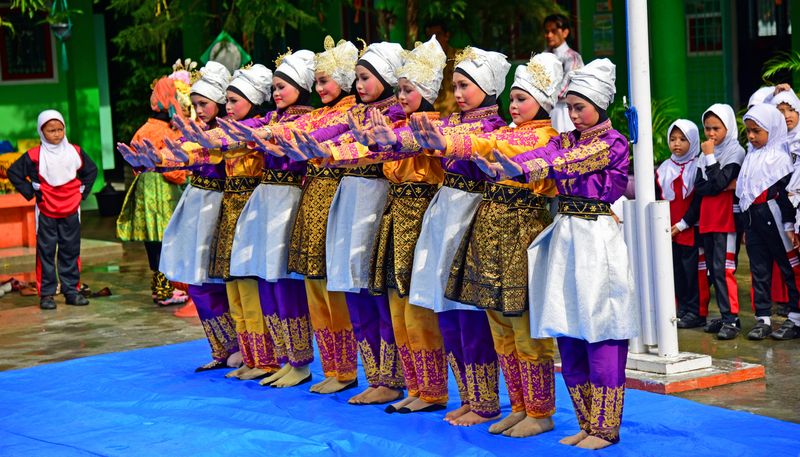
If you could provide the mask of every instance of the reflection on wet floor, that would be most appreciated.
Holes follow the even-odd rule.
[[[149,290],[150,274],[142,243],[125,243],[122,257],[93,259],[84,263],[82,278],[94,291],[109,287],[114,295],[107,297],[92,298],[89,307],[73,307],[65,305],[62,296],[57,297],[58,308],[54,311],[40,311],[37,297],[23,297],[15,292],[0,298],[0,346],[4,355],[0,360],[0,370],[16,369],[92,355],[188,341],[205,337],[198,318],[176,318],[172,314],[177,307],[160,308],[152,303]],[[708,389],[683,393],[678,396],[703,403],[742,410],[800,423],[800,339],[786,342],[767,340],[759,342],[748,341],[744,335],[754,323],[749,294],[750,280],[746,255],[742,252],[738,274],[743,334],[733,341],[719,341],[700,329],[684,330],[679,333],[681,350],[708,354],[716,358],[758,363],[766,365],[767,379]],[[114,218],[102,218],[88,212],[84,216],[83,237],[114,241]],[[775,318],[773,324],[776,328],[784,319]],[[171,362],[155,360],[156,364],[167,364]],[[712,302],[710,309],[715,313],[716,305]]]

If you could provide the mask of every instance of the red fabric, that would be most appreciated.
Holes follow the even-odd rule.
[[[789,303],[788,290],[780,270],[776,262],[773,262],[772,282],[771,289],[771,297],[773,302],[780,303]]]
[[[682,220],[692,202],[694,196],[694,192],[684,199],[683,194],[683,180],[681,174],[673,182],[673,188],[675,195],[674,200],[670,201],[670,207],[671,225],[673,226]],[[686,246],[694,246],[695,242],[694,237],[694,227],[690,227],[674,237],[673,241],[678,244]]]
[[[701,250],[698,259],[698,279],[699,301],[699,314],[702,318],[708,316],[708,308],[710,301],[710,293],[708,279],[708,274],[705,256],[704,252]]]
[[[733,212],[734,190],[727,190],[713,196],[703,196],[701,203],[699,225],[699,230],[702,234],[715,232],[728,233],[736,231]]]
[[[82,197],[80,190],[81,182],[77,177],[74,179],[60,186],[52,186],[39,174],[40,191],[42,195],[42,201],[37,203],[40,212],[46,216],[53,218],[63,218],[75,213],[79,208]],[[29,156],[38,169],[39,162],[40,146],[36,146],[27,152]],[[80,147],[73,145],[77,152],[80,158]]]
[[[753,200],[752,205],[767,203],[767,190],[766,190],[763,192],[757,197]]]
[[[737,315],[739,312],[738,287],[735,275],[735,268],[725,268],[725,274],[731,313]],[[727,252],[726,255],[727,264],[733,264],[735,261],[735,253],[731,252]]]

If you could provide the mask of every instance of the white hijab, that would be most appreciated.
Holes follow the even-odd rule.
[[[685,198],[692,193],[696,176],[698,157],[700,150],[700,145],[699,132],[697,126],[691,121],[684,119],[678,119],[670,125],[667,131],[668,137],[676,127],[679,130],[685,135],[689,142],[689,149],[687,153],[679,157],[674,154],[660,165],[657,171],[657,178],[662,191],[662,195],[665,200],[671,201],[675,199],[675,193],[672,185],[679,175],[682,177],[683,185],[682,197]]]
[[[738,143],[738,132],[736,118],[733,108],[725,104],[714,104],[705,111],[701,117],[701,122],[705,119],[708,113],[712,113],[720,119],[727,130],[726,136],[722,142],[714,147],[714,154],[715,158],[722,168],[731,163],[742,164],[745,154],[744,148]],[[707,162],[703,159],[699,160],[698,167],[701,172],[703,177],[707,180],[706,169]]]
[[[784,118],[774,105],[768,104],[756,104],[744,115],[743,121],[750,120],[769,133],[767,144],[757,149],[750,145],[737,180],[736,194],[739,198],[742,211],[747,210],[755,198],[768,188],[793,171],[792,161],[786,151],[786,139],[787,129]]]
[[[70,144],[65,134],[61,142],[57,144],[52,144],[46,141],[45,137],[42,131],[43,125],[52,120],[59,120],[66,129],[66,125],[62,116],[58,111],[52,110],[46,110],[38,115],[38,131],[41,142],[39,162],[39,173],[50,186],[60,186],[76,178],[77,172],[81,165],[81,159],[79,154],[74,146]]]
[[[800,112],[800,100],[794,92],[790,90],[780,92],[769,101],[776,106],[780,105],[782,102],[788,105],[795,111]],[[792,155],[793,160],[796,160],[796,156],[800,156],[800,122],[794,128],[787,133],[787,149]]]

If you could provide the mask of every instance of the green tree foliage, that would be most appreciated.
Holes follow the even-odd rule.
[[[9,6],[11,10],[15,10],[21,12],[23,15],[27,15],[29,18],[33,18],[36,13],[49,11],[50,3],[46,0],[12,0]],[[13,25],[9,22],[4,20],[2,16],[0,16],[0,28],[9,28],[13,33]]]

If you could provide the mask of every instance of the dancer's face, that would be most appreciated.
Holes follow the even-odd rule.
[[[510,97],[509,112],[514,123],[518,125],[531,120],[535,117],[539,110],[540,106],[536,99],[527,92],[521,89],[515,88],[510,91]]]
[[[454,73],[453,78],[454,93],[456,101],[461,111],[466,111],[477,108],[482,102],[486,96],[485,92],[468,78],[462,74],[458,73]]]
[[[315,89],[319,95],[324,105],[336,99],[340,96],[342,89],[335,80],[325,73],[317,72],[315,75]]]
[[[227,91],[226,96],[227,100],[226,105],[226,110],[229,117],[235,120],[241,120],[245,118],[252,108],[252,104],[248,100],[236,93],[231,91]]]
[[[284,109],[297,103],[300,93],[298,89],[280,77],[273,77],[273,99],[277,108],[280,109]]]
[[[421,104],[422,99],[421,95],[410,81],[405,78],[400,78],[398,85],[398,101],[407,115],[418,111]]]
[[[578,131],[583,131],[597,124],[599,120],[599,114],[592,104],[586,100],[570,93],[566,98],[570,118]]]
[[[356,67],[356,89],[362,102],[365,103],[369,103],[377,100],[378,98],[385,89],[383,85],[373,73],[365,67],[358,65]]]
[[[219,113],[219,107],[217,103],[203,96],[196,94],[192,94],[190,98],[198,118],[207,124],[216,118]]]
[[[41,129],[45,139],[48,143],[53,144],[59,144],[64,139],[65,135],[65,128],[63,123],[56,119],[52,119],[44,124]]]

